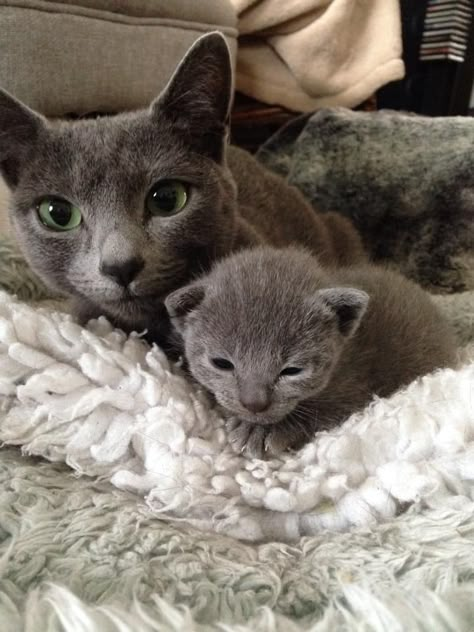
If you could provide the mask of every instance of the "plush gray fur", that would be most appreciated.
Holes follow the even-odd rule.
[[[453,292],[474,289],[474,117],[425,117],[390,111],[370,112],[356,112],[336,107],[299,118],[280,131],[261,148],[257,155],[263,164],[279,173],[299,189],[320,210],[334,209],[352,219],[358,229],[373,260],[394,264],[406,275],[434,292]]]
[[[124,329],[148,330],[149,338],[164,344],[169,329],[162,300],[169,293],[209,267],[212,261],[249,244],[270,243],[277,246],[295,243],[304,244],[328,263],[347,263],[365,258],[359,237],[348,220],[333,214],[318,216],[297,190],[266,170],[246,152],[231,148],[226,161],[226,127],[231,97],[231,68],[228,48],[223,37],[216,33],[201,37],[181,63],[167,87],[147,110],[90,120],[51,123],[0,91],[0,167],[13,192],[12,223],[21,248],[32,267],[50,287],[76,297],[81,320],[103,313]],[[189,185],[189,200],[182,212],[170,217],[153,217],[145,212],[145,197],[154,183],[163,179],[180,179]],[[79,228],[69,232],[54,232],[38,221],[37,202],[50,194],[65,199],[81,209],[83,221]],[[135,270],[130,282],[125,288],[110,271],[121,271]]]
[[[236,448],[254,456],[278,452],[289,447],[298,447],[313,436],[314,432],[337,424],[368,403],[374,395],[387,396],[417,377],[453,363],[455,345],[449,328],[423,290],[397,273],[368,264],[352,268],[324,269],[308,252],[292,248],[285,249],[255,248],[235,255],[217,264],[209,275],[171,294],[165,301],[173,323],[184,339],[187,362],[194,378],[208,389],[231,418],[231,440]],[[216,368],[215,358],[233,363],[233,368]],[[302,370],[298,375],[285,375],[280,373],[290,366]]]

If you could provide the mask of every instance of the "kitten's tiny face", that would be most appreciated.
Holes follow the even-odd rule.
[[[231,90],[231,72],[228,49],[221,35],[211,34],[200,39],[184,59],[162,95],[146,110],[93,120],[51,123],[0,90],[0,169],[13,191],[11,218],[20,247],[33,268],[50,287],[92,302],[126,321],[143,312],[145,304],[152,305],[190,278],[191,272],[206,267],[209,261],[229,250],[235,227],[235,189],[223,155]]]
[[[267,330],[263,336],[261,325],[234,321],[226,336],[210,324],[218,313],[216,305],[210,300],[189,324],[185,337],[185,351],[190,370],[196,380],[213,393],[218,403],[230,414],[244,421],[266,425],[279,422],[295,409],[300,402],[315,396],[325,388],[344,343],[337,332],[336,324],[327,319],[319,322],[308,323],[298,332],[287,323],[281,323],[272,330],[271,320],[267,321]],[[305,415],[301,412],[302,422]]]
[[[256,249],[233,257],[221,263],[210,277],[172,294],[166,302],[172,321],[182,334],[189,368],[194,378],[214,394],[217,401],[229,413],[244,421],[266,425],[279,422],[295,409],[299,403],[317,397],[326,387],[349,336],[354,332],[367,302],[367,294],[356,290],[342,288],[319,290],[306,286],[297,269],[291,271],[285,270],[285,252],[265,249]],[[304,404],[296,413],[304,421]]]

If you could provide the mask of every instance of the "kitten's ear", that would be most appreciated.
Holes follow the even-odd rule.
[[[14,187],[17,183],[22,163],[33,146],[40,129],[45,125],[43,117],[26,106],[5,91],[0,90],[0,171],[10,187]]]
[[[232,95],[232,71],[230,53],[225,39],[219,32],[213,32],[199,38],[186,54],[163,92],[151,105],[152,117],[159,118],[164,116],[172,123],[173,127],[194,150],[209,156],[220,163],[223,157],[225,137]]]
[[[205,286],[199,283],[195,283],[179,289],[168,295],[165,301],[165,306],[169,315],[173,325],[179,332],[183,331],[186,319],[189,314],[198,307],[204,298],[205,294]]]
[[[367,308],[369,300],[369,295],[365,292],[361,290],[350,288],[331,288],[318,291],[318,297],[333,310],[337,318],[339,331],[343,336],[348,337],[352,335],[356,330]]]

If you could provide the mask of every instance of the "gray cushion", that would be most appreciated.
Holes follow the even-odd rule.
[[[32,107],[49,116],[59,116],[69,113],[80,114],[93,111],[115,112],[146,106],[165,85],[175,67],[186,51],[199,36],[211,30],[220,30],[226,37],[234,57],[236,49],[236,18],[229,0],[133,0],[66,0],[62,2],[39,0],[0,0],[0,86],[12,93]]]

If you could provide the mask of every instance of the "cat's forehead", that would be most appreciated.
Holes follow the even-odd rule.
[[[47,128],[37,141],[34,153],[25,170],[25,181],[32,187],[39,186],[43,189],[50,189],[60,195],[71,195],[80,200],[102,192],[108,195],[113,190],[116,195],[129,194],[151,184],[153,178],[166,177],[169,172],[186,174],[193,166],[193,159],[170,129],[158,121],[152,121],[143,113],[139,112],[111,117],[101,117],[96,119],[54,123]]]
[[[153,122],[143,111],[129,114],[99,117],[94,119],[84,119],[72,122],[62,122],[54,124],[49,128],[46,141],[54,150],[67,152],[71,154],[78,153],[84,156],[90,155],[96,159],[102,158],[111,161],[122,158],[126,159],[132,155],[136,157],[160,154],[160,148],[169,148],[176,144],[172,131],[168,126],[158,120]]]

